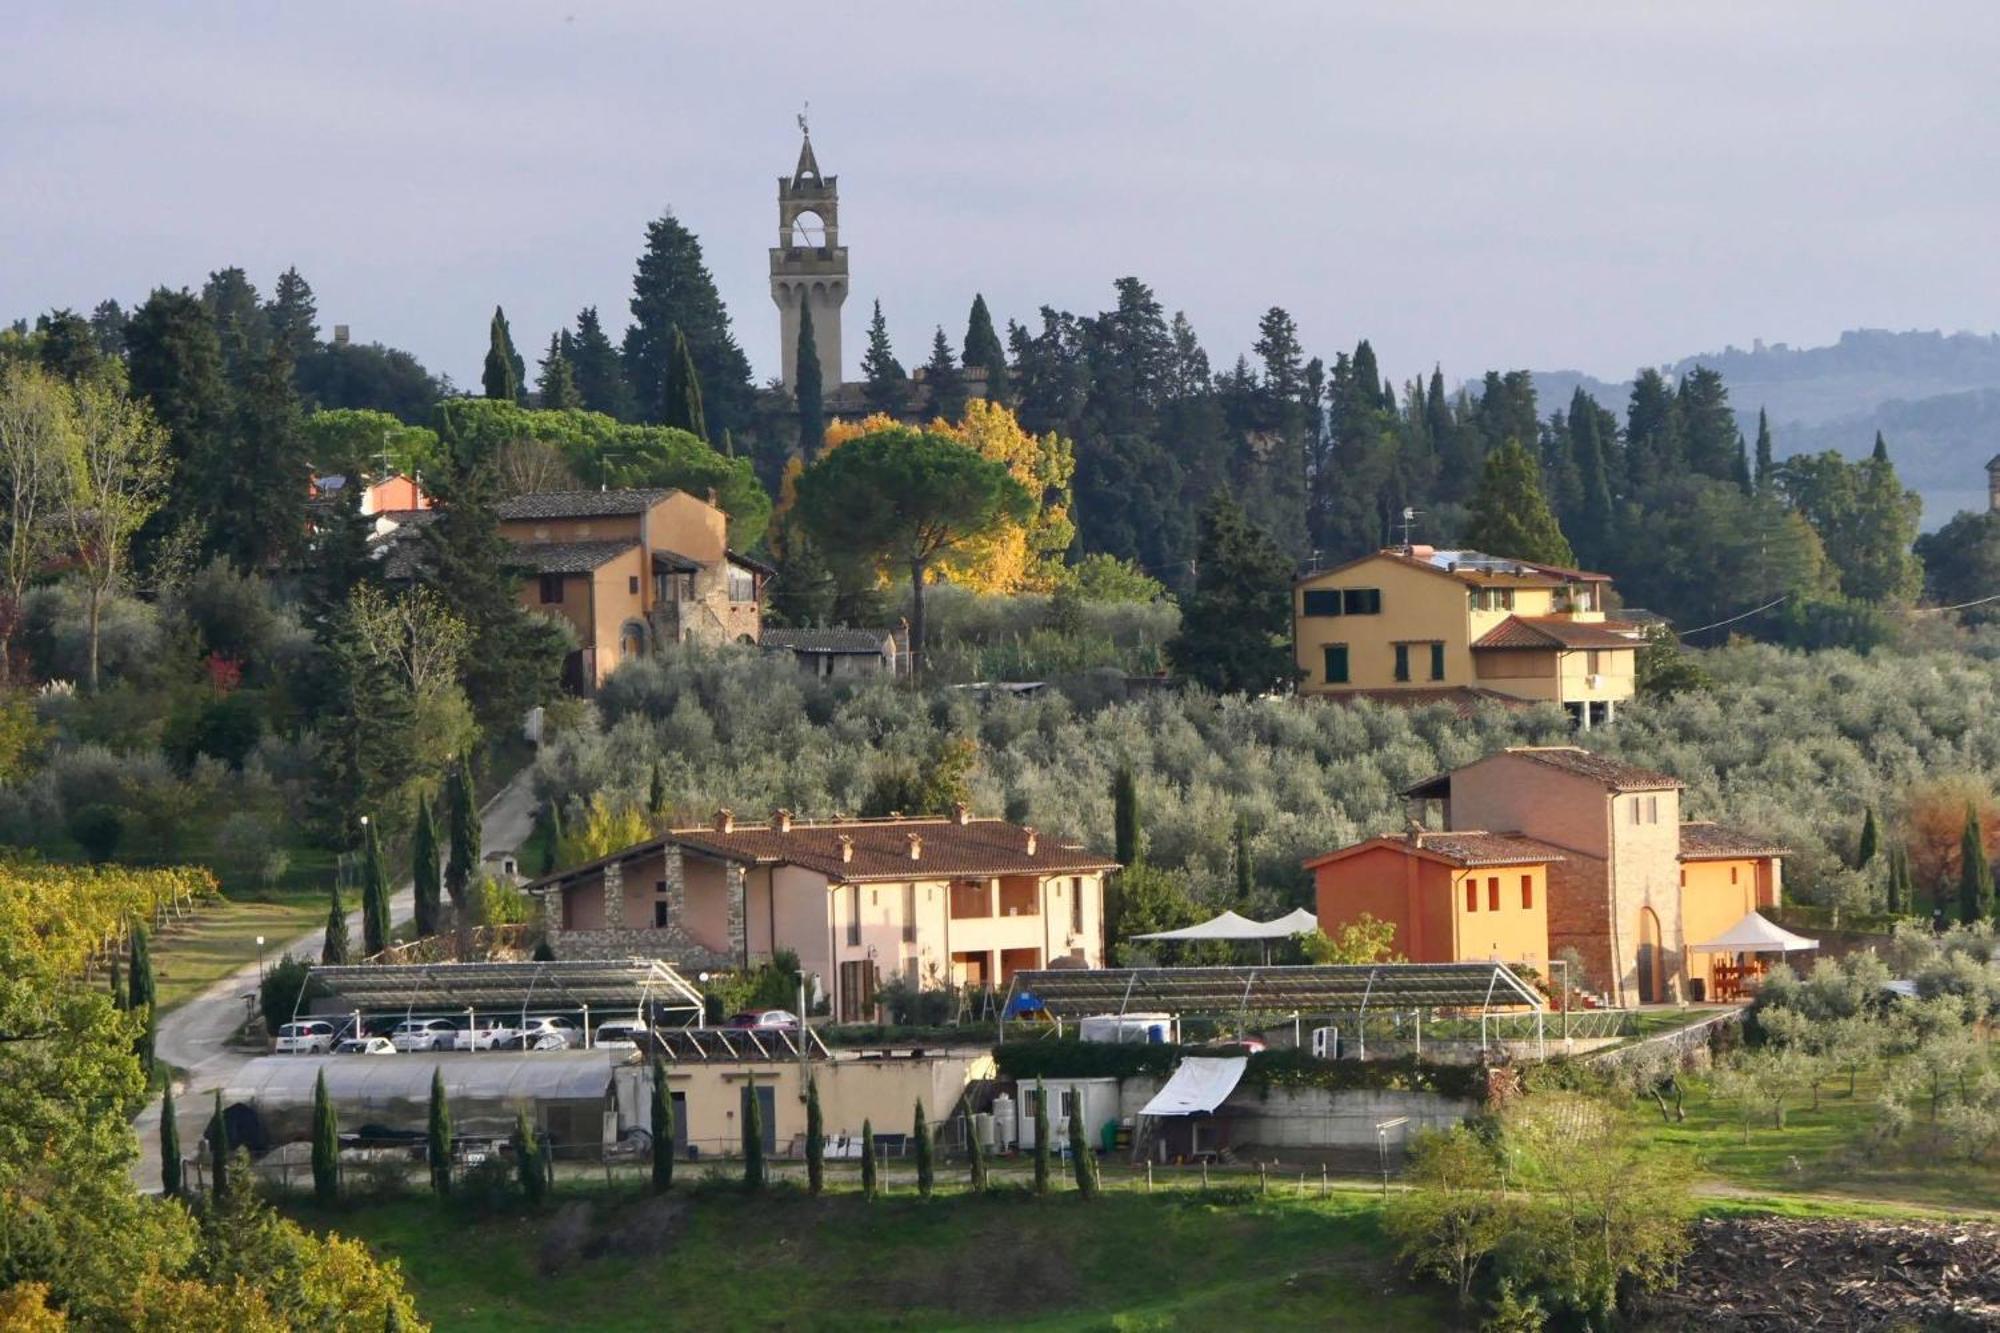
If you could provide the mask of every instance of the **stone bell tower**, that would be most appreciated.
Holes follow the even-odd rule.
[[[771,294],[781,313],[781,349],[782,381],[787,389],[794,387],[801,307],[810,306],[824,392],[831,394],[842,382],[841,309],[849,290],[847,250],[838,244],[837,177],[821,175],[811,144],[805,116],[799,116],[803,140],[794,174],[779,178],[778,198],[779,228],[778,244],[770,250]]]

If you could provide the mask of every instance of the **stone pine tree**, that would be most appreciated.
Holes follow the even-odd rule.
[[[1992,873],[1983,842],[1983,831],[1976,806],[1968,801],[1965,825],[1961,841],[1961,860],[1959,894],[1959,916],[1962,923],[1970,925],[1991,915]]]
[[[322,964],[330,966],[344,966],[351,960],[351,941],[347,923],[347,913],[337,878],[330,888],[330,904],[324,931],[321,959]]]
[[[311,1156],[311,1167],[315,1199],[321,1207],[330,1207],[338,1200],[338,1126],[322,1068],[317,1075],[314,1089]]]
[[[799,427],[798,448],[800,456],[808,465],[817,457],[825,437],[825,425],[823,395],[824,387],[814,329],[810,302],[802,302],[796,348],[796,366],[794,385]]]
[[[175,1098],[172,1080],[168,1079],[163,1093],[159,1137],[162,1186],[163,1196],[177,1199],[183,1192],[182,1160]]]
[[[918,1099],[915,1104],[912,1135],[917,1177],[918,1192],[922,1198],[928,1199],[932,1196],[934,1187],[934,1147],[922,1100]]]
[[[689,345],[680,331],[676,329],[673,342],[673,354],[667,366],[665,386],[662,397],[665,425],[687,431],[704,441],[708,439],[702,382]]]
[[[1088,1143],[1082,1110],[1083,1101],[1079,1092],[1072,1088],[1073,1111],[1069,1119],[1068,1142],[1074,1179],[1079,1193],[1086,1200],[1095,1198],[1100,1190],[1096,1159]]]
[[[1181,628],[1166,650],[1175,670],[1216,694],[1265,692],[1288,686],[1296,675],[1290,643],[1292,565],[1266,533],[1251,524],[1241,508],[1226,493],[1218,492],[1200,514],[1195,589],[1184,601]]]
[[[525,365],[515,350],[507,320],[501,307],[496,306],[489,328],[489,346],[482,373],[484,396],[489,399],[513,402],[519,402]]]
[[[1855,862],[1855,869],[1864,869],[1871,864],[1878,852],[1879,834],[1874,810],[1871,806],[1866,812],[1857,847]]]
[[[674,1171],[675,1113],[664,1060],[654,1059],[651,1063],[651,1123],[653,1139],[651,1170],[651,1183],[654,1193],[663,1193],[672,1188]]]
[[[925,380],[930,411],[949,422],[958,422],[964,415],[968,393],[963,373],[951,350],[942,328],[938,327],[935,332],[930,358],[925,367]]]
[[[481,859],[481,834],[473,783],[468,759],[462,755],[448,780],[446,790],[446,807],[448,852],[445,868],[445,886],[461,921],[466,919],[469,890],[476,876]]]
[[[1033,1191],[1038,1196],[1047,1195],[1050,1187],[1050,1118],[1048,1113],[1046,1088],[1038,1077],[1035,1093],[1035,1108],[1033,1120],[1035,1139],[1032,1156],[1033,1166]]]
[[[809,1077],[807,1091],[805,1148],[809,1193],[816,1196],[822,1193],[824,1186],[824,1157],[825,1141],[822,1109],[815,1079]]]
[[[969,1172],[969,1187],[976,1193],[982,1193],[988,1188],[988,1167],[983,1146],[975,1123],[968,1112],[966,1120]]]
[[[1542,491],[1538,466],[1532,454],[1517,441],[1510,440],[1487,457],[1479,489],[1472,498],[1472,514],[1465,535],[1467,545],[1493,555],[1562,566],[1573,564],[1575,557]]]
[[[430,1089],[427,1122],[427,1157],[431,1186],[435,1195],[441,1199],[450,1195],[452,1186],[452,1127],[449,1106],[440,1066],[434,1066]]]
[[[907,372],[894,355],[879,299],[873,305],[861,368],[863,376],[863,396],[870,412],[896,416],[902,410],[907,386]]]
[[[562,345],[562,334],[551,335],[548,352],[542,361],[538,378],[538,406],[544,410],[566,410],[580,407],[582,403],[572,364]]]
[[[1008,392],[1008,368],[1006,354],[982,294],[976,293],[969,313],[967,330],[963,344],[962,364],[968,371],[976,367],[985,371],[986,396],[990,402],[1005,403]]]
[[[872,1201],[878,1194],[878,1166],[875,1136],[872,1126],[872,1119],[864,1118],[862,1137],[861,1181],[864,1198]]]
[[[766,1171],[763,1127],[760,1102],[753,1078],[746,1083],[742,1090],[742,1135],[743,1177],[745,1188],[755,1191],[760,1189],[766,1184]]]
[[[210,1199],[218,1203],[226,1199],[228,1192],[231,1149],[227,1124],[223,1112],[221,1088],[214,1091],[212,1113],[205,1136],[210,1162]]]
[[[143,923],[135,921],[131,927],[130,962],[126,1007],[141,1017],[142,1029],[135,1041],[134,1052],[144,1076],[150,1081],[154,1071],[154,1061],[156,986],[151,959],[148,933]]]
[[[379,954],[388,947],[390,936],[389,890],[376,823],[372,820],[364,820],[362,881],[363,946],[365,954],[371,957]]]
[[[412,845],[413,914],[417,936],[422,939],[436,934],[440,928],[442,893],[440,851],[430,801],[420,794],[417,800],[417,813]]]

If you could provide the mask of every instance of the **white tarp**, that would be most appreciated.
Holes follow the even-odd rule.
[[[1270,922],[1259,922],[1242,916],[1232,910],[1226,910],[1212,919],[1179,929],[1131,936],[1133,940],[1189,941],[1248,941],[1285,939],[1297,934],[1312,932],[1318,928],[1317,918],[1303,908]]]
[[[1140,1112],[1142,1116],[1184,1115],[1212,1111],[1226,1099],[1239,1083],[1247,1066],[1247,1056],[1230,1057],[1186,1057],[1174,1070],[1168,1081]]]
[[[1753,911],[1722,935],[1711,941],[1690,946],[1693,950],[1741,953],[1777,952],[1785,953],[1819,948],[1819,942],[1794,934],[1775,924]]]

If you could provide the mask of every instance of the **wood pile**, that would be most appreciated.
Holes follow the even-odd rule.
[[[1967,1223],[1746,1217],[1705,1220],[1697,1225],[1694,1249],[1680,1270],[1678,1285],[1648,1299],[1643,1326],[1664,1329],[1700,1327],[1709,1330],[1787,1330],[2000,1329],[2000,1227]]]

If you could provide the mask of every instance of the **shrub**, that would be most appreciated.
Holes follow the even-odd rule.
[[[269,1032],[276,1033],[279,1027],[308,1011],[311,1000],[331,994],[324,984],[310,977],[310,963],[286,953],[267,969],[259,988],[259,1010]]]
[[[69,817],[68,832],[88,858],[97,862],[109,861],[116,852],[124,836],[124,816],[116,806],[100,802],[81,807]]]

